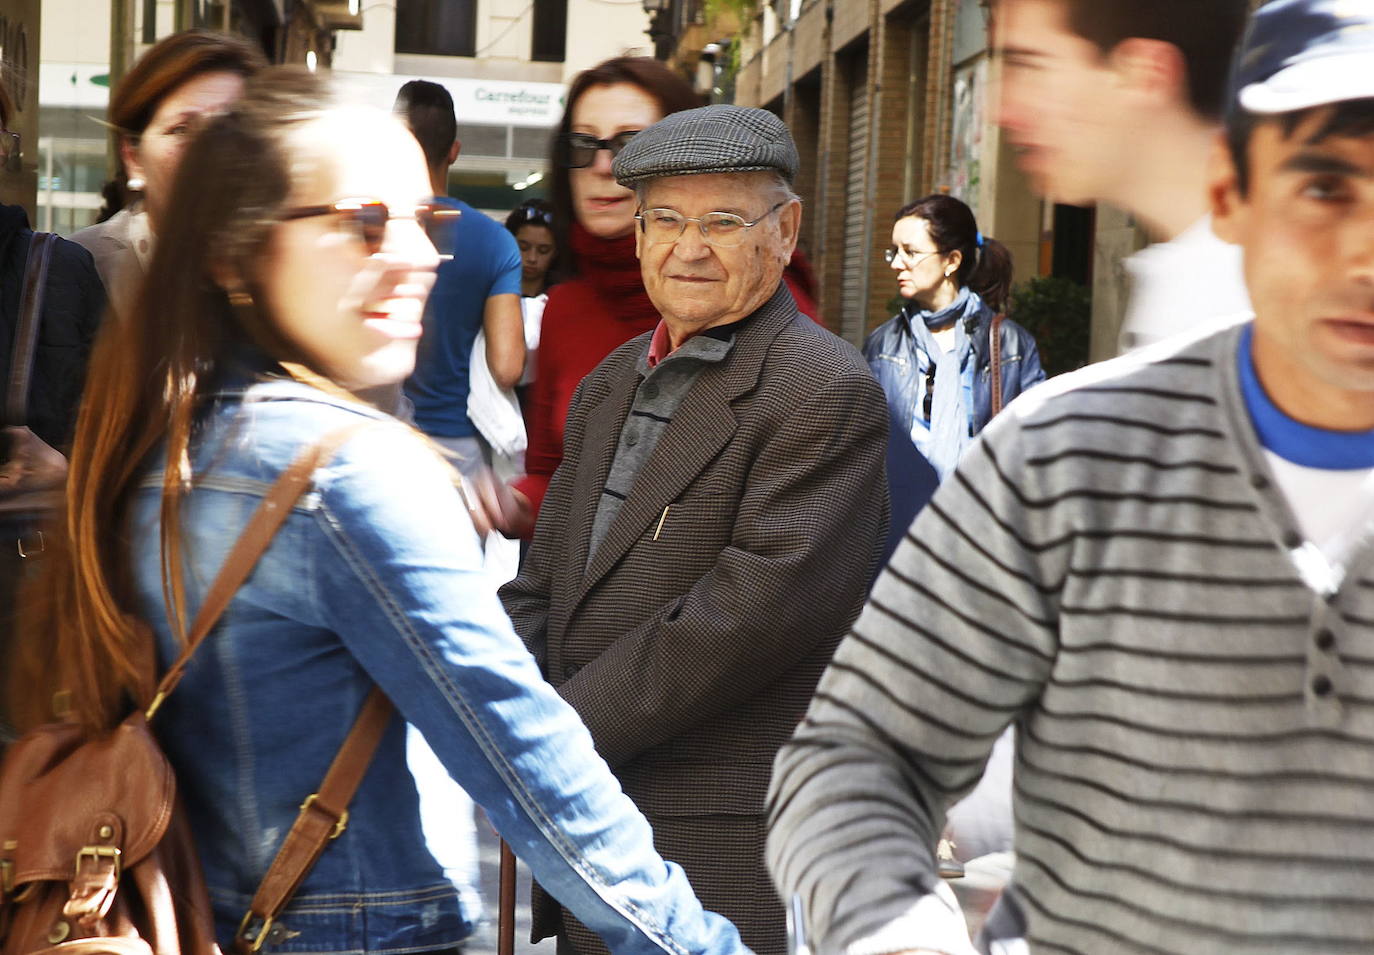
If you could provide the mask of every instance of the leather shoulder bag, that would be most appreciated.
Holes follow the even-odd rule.
[[[191,832],[179,804],[174,773],[148,725],[304,491],[315,473],[362,424],[331,434],[299,455],[267,494],[231,550],[195,618],[184,652],[162,678],[149,709],[134,712],[112,731],[92,739],[71,722],[41,726],[14,743],[0,768],[0,955],[214,955],[218,953],[211,907]],[[329,842],[345,829],[349,803],[394,712],[388,699],[375,687],[316,794],[309,795],[257,892],[233,943],[235,952],[255,952],[274,937],[273,924]]]

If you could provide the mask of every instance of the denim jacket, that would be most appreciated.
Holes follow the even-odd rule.
[[[415,434],[379,412],[291,380],[256,376],[226,386],[200,422],[191,448],[194,483],[181,517],[188,618],[192,617],[239,531],[281,470],[312,440],[365,417],[377,420],[338,452],[296,507],[152,724],[175,768],[205,869],[221,941],[226,947],[302,801],[316,789],[375,681],[400,710],[353,801],[347,828],[327,849],[270,935],[264,952],[409,953],[455,946],[465,933],[454,891],[422,839],[416,788],[406,765],[403,720],[414,725],[539,879],[618,952],[746,952],[730,922],[702,910],[681,870],[655,854],[648,825],[611,776],[574,711],[548,685],[510,626],[487,576],[472,523],[439,457]],[[137,489],[131,513],[132,568],[142,615],[154,626],[164,667],[176,654],[163,596],[159,535],[162,453]]]
[[[952,470],[962,452],[992,417],[990,331],[994,314],[975,292],[965,288],[948,310],[956,318],[954,347],[960,369],[957,407],[932,409],[934,417],[947,412],[958,416],[959,426],[953,436],[943,442],[925,421],[924,406],[928,376],[933,363],[938,361],[940,350],[926,324],[926,314],[910,304],[867,338],[863,353],[885,392],[893,420],[893,436],[907,435],[943,478]],[[1000,332],[1003,405],[1045,378],[1034,337],[1014,321],[1003,320]]]

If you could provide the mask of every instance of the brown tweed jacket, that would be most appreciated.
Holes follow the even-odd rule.
[[[883,544],[888,513],[884,466],[888,417],[884,396],[857,350],[800,314],[787,288],[782,286],[741,328],[728,358],[704,369],[644,467],[589,566],[587,556],[594,514],[640,379],[636,365],[651,336],[642,335],[615,351],[581,383],[567,417],[564,460],[552,480],[521,575],[500,592],[509,614],[551,682],[584,719],[600,752],[654,828],[661,852],[682,864],[703,902],[737,921],[746,942],[759,951],[781,950],[782,912],[762,871],[763,806],[774,754],[802,717],[826,662],[861,608]],[[738,829],[722,824],[715,846],[700,822],[711,817],[755,817],[758,845],[739,846]],[[692,863],[669,852],[678,823],[690,835]],[[535,938],[557,929],[536,914]]]

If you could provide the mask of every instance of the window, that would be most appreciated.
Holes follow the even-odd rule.
[[[476,0],[397,0],[396,17],[395,52],[403,53],[460,56],[474,56],[476,32]]]
[[[566,40],[567,0],[533,0],[533,22],[531,59],[535,61],[556,62],[563,62],[565,58]]]

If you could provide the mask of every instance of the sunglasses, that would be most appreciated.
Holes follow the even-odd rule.
[[[568,151],[566,162],[567,168],[584,168],[590,166],[595,160],[597,153],[601,150],[609,150],[613,159],[625,147],[634,136],[638,134],[639,130],[630,130],[618,134],[607,140],[600,139],[584,133],[570,133],[565,135],[564,142]]]
[[[516,225],[536,224],[552,228],[553,217],[551,212],[535,207],[523,207],[520,211],[520,217]]]
[[[360,198],[346,198],[328,204],[300,207],[288,210],[281,217],[285,221],[328,215],[337,215],[354,229],[369,255],[379,253],[383,247],[387,225],[390,220],[413,220],[419,223],[443,258],[451,258],[452,245],[452,227],[461,215],[461,211],[433,204],[426,204],[416,207],[413,215],[407,216],[393,214],[387,205],[379,200]]]

